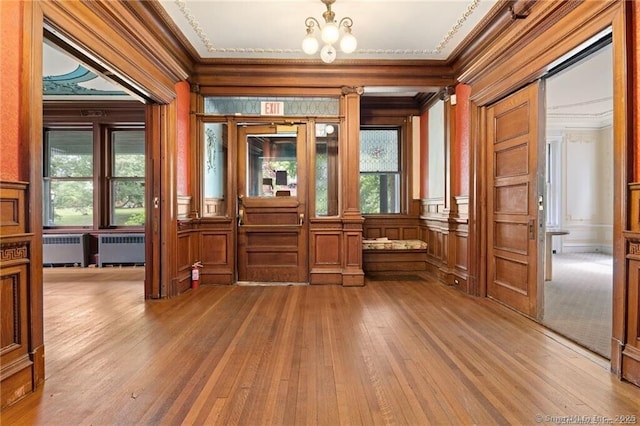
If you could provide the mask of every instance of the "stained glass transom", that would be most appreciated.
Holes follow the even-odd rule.
[[[339,99],[335,98],[299,97],[206,97],[204,108],[206,114],[225,115],[239,114],[250,115],[261,115],[261,102],[284,102],[284,116],[337,116],[339,113]]]

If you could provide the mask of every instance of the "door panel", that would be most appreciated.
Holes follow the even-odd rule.
[[[538,204],[538,192],[539,130],[541,89],[540,83],[535,83],[488,108],[487,113],[488,150],[487,155],[488,206],[487,291],[488,296],[500,301],[535,319],[539,315],[542,292],[538,291],[539,239],[541,235]]]
[[[308,282],[308,262],[306,212],[306,175],[307,171],[305,126],[288,126],[283,133],[278,126],[251,126],[239,128],[238,136],[238,281],[263,282]]]

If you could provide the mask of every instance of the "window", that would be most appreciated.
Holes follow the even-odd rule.
[[[338,168],[339,164],[338,153],[338,125],[330,123],[317,123],[316,128],[315,176],[315,204],[316,216],[320,217],[327,216],[338,216]]]
[[[93,133],[91,129],[76,129],[72,130],[51,130],[45,132],[44,184],[43,191],[44,195],[43,222],[45,226],[92,226],[94,213],[93,186],[93,176],[94,172],[93,161]]]
[[[227,161],[227,142],[228,134],[227,125],[223,123],[215,123],[204,123],[204,142],[202,159],[203,173],[204,198],[202,208],[202,217],[223,216],[225,213],[224,203],[227,171],[226,167]]]
[[[246,179],[247,191],[247,197],[269,197],[281,195],[297,197],[297,183],[298,171],[296,133],[291,134],[279,134],[275,136],[248,136],[247,141],[247,175]]]
[[[112,156],[110,166],[112,171],[110,182],[110,224],[117,226],[135,225],[140,226],[144,225],[145,216],[144,203],[144,179],[145,173],[144,130],[112,130],[110,134]]]
[[[44,133],[43,224],[48,227],[68,227],[101,228],[109,226],[143,226],[145,221],[144,205],[145,147],[144,129],[138,128],[112,128],[96,125],[96,127],[68,128],[45,128]],[[101,135],[95,140],[96,135]]]
[[[360,130],[360,192],[361,210],[363,214],[379,214],[400,213],[401,173],[400,164],[400,128],[373,128]]]

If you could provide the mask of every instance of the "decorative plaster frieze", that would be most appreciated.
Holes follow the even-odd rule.
[[[301,49],[252,48],[224,47],[216,47],[206,33],[197,17],[192,13],[187,4],[187,0],[174,0],[174,2],[207,51],[213,53],[217,52],[224,53],[298,53],[302,51]],[[480,4],[481,0],[471,0],[464,11],[444,36],[436,47],[431,49],[358,49],[357,53],[373,55],[409,55],[422,56],[430,54],[438,54],[442,52],[471,16]]]

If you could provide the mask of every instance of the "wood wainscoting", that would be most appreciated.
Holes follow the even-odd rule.
[[[34,235],[28,232],[27,201],[28,184],[21,182],[4,182],[0,183],[0,312],[0,386],[1,392],[0,407],[7,407],[34,390],[44,378],[44,347],[37,337],[42,335],[40,317],[33,309],[42,305],[37,299],[41,293],[31,287],[38,280],[33,280],[31,257],[33,250]]]
[[[365,216],[363,232],[363,240],[374,240],[380,238],[386,238],[390,240],[421,240],[427,242],[422,237],[419,216],[387,215]],[[427,270],[427,249],[377,250],[363,250],[363,268],[365,272],[406,271]]]
[[[223,216],[218,218],[203,218],[183,221],[179,222],[178,239],[179,252],[178,263],[178,289],[180,294],[191,287],[191,265],[197,262],[202,264],[200,271],[200,284],[231,284],[235,282],[235,253],[232,220]]]
[[[614,314],[624,315],[625,319],[626,329],[620,330],[614,326],[612,341],[612,361],[619,360],[614,364],[621,366],[620,374],[625,379],[640,386],[640,183],[629,183],[630,200],[629,207],[629,230],[624,232],[625,242],[625,252],[628,272],[623,292],[615,287],[613,296],[614,302]]]
[[[469,269],[469,246],[468,242],[469,232],[468,205],[468,197],[453,197],[453,206],[449,209],[445,208],[445,202],[441,199],[423,199],[421,221],[423,238],[428,244],[428,271],[438,276],[441,281],[457,288],[466,293],[477,295],[477,290],[470,284]]]

